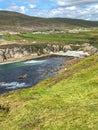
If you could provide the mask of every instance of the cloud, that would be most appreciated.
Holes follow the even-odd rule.
[[[43,2],[47,0],[17,0],[20,2],[32,3],[33,2]]]
[[[21,13],[26,13],[28,9],[24,6],[21,6],[17,8],[19,9]]]
[[[98,0],[17,0],[16,4],[15,2],[16,0],[14,2],[10,2],[8,5],[6,10],[15,11],[26,14],[33,16],[46,17],[59,17],[74,18],[79,19],[94,20],[98,20]],[[0,1],[4,1],[5,0],[0,0]],[[0,8],[2,8],[1,6]]]
[[[78,9],[74,6],[69,6],[71,7],[66,7],[66,10],[71,10],[69,11],[74,10]]]
[[[98,0],[53,0],[51,1],[56,1],[59,6],[71,6],[76,5],[74,6],[79,5],[81,5],[79,6],[86,4],[91,4],[98,3]]]
[[[18,7],[15,3],[11,2],[12,3],[8,3],[7,7],[9,11],[10,10],[14,11],[18,10]]]
[[[56,2],[58,5],[62,6],[66,6],[75,5],[73,4],[77,5],[81,4],[79,5],[84,4],[92,3],[90,4],[94,3],[98,3],[98,0],[19,0],[17,1],[28,2],[42,2],[47,1],[48,3],[48,1],[52,2]]]
[[[29,4],[29,8],[34,9],[37,7],[35,4]]]
[[[12,2],[13,3],[9,3],[8,6],[7,10],[21,12],[19,13],[24,13],[24,14],[29,10],[24,6],[19,6]]]
[[[54,9],[53,9],[50,11],[49,11],[48,15],[49,13],[49,17],[61,17],[72,18],[79,19],[94,20],[98,20],[98,5],[92,5],[88,7],[73,6],[63,7],[58,7]]]
[[[80,0],[82,1],[78,0],[79,1],[75,0],[51,0],[49,1],[56,2],[57,6],[58,7],[55,7],[50,10],[46,10],[47,13],[48,11],[48,16],[44,14],[41,16],[48,17],[59,17],[74,18],[79,19],[94,20],[98,20],[98,0]],[[41,11],[40,9],[40,13],[41,15]]]

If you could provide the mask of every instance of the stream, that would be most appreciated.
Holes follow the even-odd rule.
[[[31,60],[18,62],[8,63],[0,63],[0,94],[1,94],[14,90],[18,89],[31,87],[38,83],[42,80],[55,75],[57,74],[59,69],[63,67],[63,63],[71,58],[72,57],[67,57],[51,56],[53,57],[49,57],[39,58]]]

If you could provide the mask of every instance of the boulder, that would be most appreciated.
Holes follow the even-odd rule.
[[[65,45],[63,48],[64,53],[65,52],[69,50],[73,50],[72,49],[70,45]]]
[[[48,48],[44,48],[43,50],[43,54],[48,54],[49,52],[50,51],[46,49]]]
[[[84,47],[83,50],[85,52],[87,52],[91,55],[96,53],[98,49],[96,47],[92,46],[89,45],[89,46]]]
[[[27,74],[23,74],[25,75],[21,75],[17,78],[19,79],[23,79],[27,78]]]

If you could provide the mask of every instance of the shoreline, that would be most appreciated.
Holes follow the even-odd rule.
[[[44,54],[39,56],[37,55],[33,55],[25,56],[18,58],[10,58],[4,61],[3,62],[0,58],[0,64],[5,64],[10,63],[23,61],[36,59],[41,58],[48,57],[52,56],[50,57],[54,56],[65,57],[73,57],[71,56],[60,55],[54,54]],[[75,58],[74,56],[73,58]]]
[[[71,57],[76,58],[74,57],[81,58],[86,57],[90,55],[86,52],[80,51],[68,51],[65,53],[61,51],[61,52],[56,53],[44,54],[43,54],[39,56],[36,54],[31,55],[33,54],[29,55],[28,55],[16,58],[8,58],[7,60],[3,61],[3,59],[0,59],[0,64],[4,64],[8,63],[17,62],[28,60],[39,58],[51,56],[58,56],[67,57]]]
[[[60,66],[60,68],[55,70],[51,71],[52,73],[55,72],[56,72],[56,75],[58,75],[66,71],[68,68],[69,67],[74,64],[80,61],[82,59],[80,58],[76,57],[78,58],[73,57],[73,58],[70,59],[70,57],[68,61],[63,62]],[[9,63],[8,64],[21,61],[26,61],[27,60],[40,58],[47,57],[51,57],[55,56],[60,57],[58,55],[51,55],[47,54],[49,55],[34,56],[32,56],[26,57],[28,56],[24,57],[15,59],[17,58],[13,59],[15,60],[9,59],[10,62],[7,61],[7,62],[0,63],[2,64],[0,65],[5,64]],[[15,89],[14,91],[14,89],[10,91],[5,92],[0,94],[0,95],[11,92],[12,91],[14,92],[16,90],[19,90],[17,89],[19,88]],[[22,87],[20,88],[18,89],[21,89],[23,88],[24,89],[26,88],[24,87]],[[36,86],[36,84],[31,86],[30,87],[31,87]],[[1,82],[2,85],[2,83],[6,84],[6,82]],[[17,81],[13,82],[11,83],[16,83],[16,82]],[[60,55],[61,58],[63,56]],[[52,77],[55,75],[50,76]],[[28,88],[30,88],[28,87],[26,87],[27,89]],[[19,83],[15,84],[17,85]],[[63,57],[65,57],[64,55]],[[45,80],[44,78],[43,80]]]
[[[39,56],[35,55],[25,56],[18,58],[10,58],[5,61],[0,60],[0,64],[4,64],[9,63],[18,62],[28,60],[39,58],[50,56],[52,55],[46,54],[48,55],[43,55]]]

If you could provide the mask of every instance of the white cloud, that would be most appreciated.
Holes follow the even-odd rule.
[[[33,4],[29,4],[29,7],[32,9],[36,8],[37,6]]]
[[[8,5],[8,9],[6,10],[21,12],[19,13],[24,13],[24,14],[29,10],[24,6],[19,6],[12,2],[13,3],[9,3]]]
[[[49,17],[64,17],[80,19],[93,20],[98,20],[98,0],[50,0],[57,3],[58,7],[56,8],[51,9],[48,14]]]
[[[68,6],[77,5],[90,4],[98,3],[98,0],[53,0],[51,1],[56,1],[59,6]]]
[[[15,3],[11,2],[13,3],[9,3],[8,6],[8,10],[10,10],[14,11],[18,10],[18,7]]]
[[[62,1],[57,1],[58,5],[63,6],[67,4],[66,2]]]
[[[69,6],[71,7],[66,7],[66,10],[74,10],[78,9],[74,6]]]
[[[45,9],[38,9],[38,7],[35,11],[31,12],[33,14],[29,14],[33,16],[44,17],[55,17],[70,18],[79,19],[94,20],[92,21],[97,20],[98,22],[98,5],[92,5],[88,7],[71,6],[67,7],[62,7],[52,8],[51,10]]]
[[[17,8],[19,9],[21,13],[26,13],[27,10],[25,6],[21,6]]]
[[[90,6],[86,8],[87,7],[84,8],[75,6],[65,7],[60,7],[53,9],[48,13],[49,15],[49,17],[59,17],[74,18],[79,19],[94,20],[98,20],[98,5],[92,6],[94,5]]]
[[[98,9],[98,4],[96,5],[94,5],[93,8]]]
[[[17,1],[22,2],[29,3],[36,2],[47,1],[45,0],[19,0]]]
[[[25,3],[20,6],[15,4],[16,3],[9,3],[8,9],[13,11],[17,11],[19,12],[28,14],[33,16],[46,17],[63,17],[83,19],[92,20],[98,20],[98,0],[19,0],[17,0],[22,2]],[[53,3],[53,7],[46,8],[44,4],[44,2],[45,2],[47,1],[47,5],[49,1],[55,3],[55,7]],[[43,2],[43,6],[41,3],[41,5],[36,2]],[[52,5],[51,3],[50,5]]]

